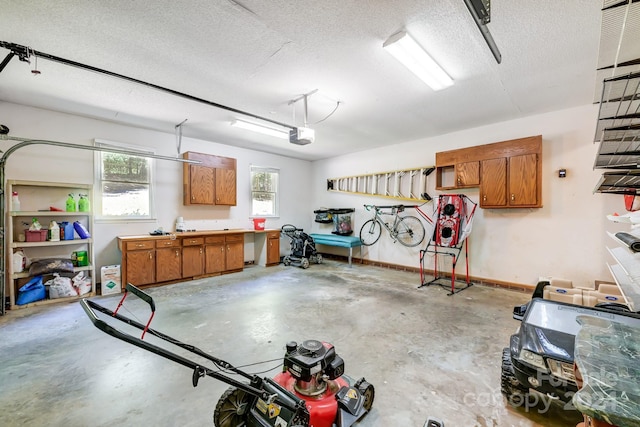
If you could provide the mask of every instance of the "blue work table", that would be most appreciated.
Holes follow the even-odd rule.
[[[311,233],[310,235],[313,239],[316,245],[320,244],[328,246],[340,247],[344,247],[349,249],[349,254],[348,258],[349,266],[352,266],[352,251],[354,247],[362,247],[362,242],[359,237],[330,234]]]

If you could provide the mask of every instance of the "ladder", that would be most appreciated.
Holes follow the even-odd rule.
[[[346,177],[327,179],[327,190],[331,191],[365,195],[405,200],[431,200],[432,198],[427,191],[427,177],[436,169],[432,166],[416,168]]]

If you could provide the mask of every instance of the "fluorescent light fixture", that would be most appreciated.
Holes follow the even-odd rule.
[[[281,130],[262,125],[241,120],[235,120],[230,124],[235,127],[252,131],[283,139],[289,139],[289,131]]]
[[[453,85],[453,80],[429,55],[407,32],[401,31],[391,36],[384,42],[383,47],[417,76],[435,91],[440,90]]]

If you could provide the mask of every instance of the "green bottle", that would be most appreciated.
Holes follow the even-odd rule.
[[[76,203],[73,196],[73,193],[70,193],[69,196],[66,201],[66,211],[69,212],[75,212],[76,210]]]
[[[88,198],[87,199],[88,195],[84,194],[79,194],[80,198],[78,202],[79,213],[80,212],[89,212],[90,210],[90,206]]]

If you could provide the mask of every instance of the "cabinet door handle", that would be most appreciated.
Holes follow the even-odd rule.
[[[221,247],[221,253],[225,252],[224,251],[224,247],[222,245]]]
[[[195,195],[192,195],[191,199],[194,200],[195,200]]]
[[[511,201],[515,201],[515,194],[512,193],[511,196]]]
[[[202,253],[203,255],[203,250],[201,247],[199,251],[201,255]]]
[[[485,203],[487,199],[486,195],[483,195],[483,200]]]
[[[179,257],[179,252],[177,249],[176,251],[175,254],[176,252],[176,257]]]
[[[151,252],[149,252],[149,258],[150,260],[153,259],[153,253]]]

